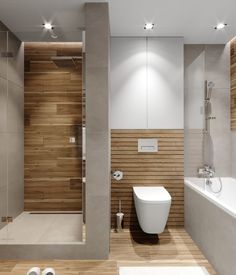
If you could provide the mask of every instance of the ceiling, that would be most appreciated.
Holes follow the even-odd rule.
[[[151,0],[108,0],[110,13],[111,35],[114,36],[180,36],[184,37],[185,43],[195,44],[200,43],[226,43],[236,35],[236,0],[230,0]],[[55,32],[58,36],[57,41],[81,41],[81,31],[84,27],[84,2],[107,2],[103,0],[0,0],[0,20],[12,30],[22,41],[54,41],[49,34],[43,31],[42,24],[46,21],[51,21],[55,28]],[[145,22],[152,22],[156,25],[153,31],[145,31],[143,28]],[[219,31],[214,30],[214,26],[220,22],[224,22],[229,25],[223,30]]]

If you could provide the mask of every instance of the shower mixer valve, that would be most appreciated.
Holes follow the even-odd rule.
[[[205,166],[198,169],[198,173],[199,177],[204,177],[210,179],[208,178],[213,178],[215,173],[215,171],[212,167],[208,165],[203,165]]]

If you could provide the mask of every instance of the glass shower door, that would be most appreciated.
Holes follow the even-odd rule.
[[[7,55],[8,49],[8,32],[4,31],[0,31],[0,243],[7,243],[7,232],[8,200],[8,164],[7,139],[8,141],[7,134],[7,109],[8,87],[7,79],[8,77],[8,73],[7,69],[8,63],[8,59]]]
[[[83,217],[85,206],[84,200],[85,178],[85,143],[81,141],[85,139],[85,93],[82,89],[81,73],[82,67],[81,44],[64,43],[66,45],[41,43],[34,57],[31,50],[38,45],[25,44],[25,58],[26,62],[25,71],[25,98],[21,97],[24,93],[24,88],[19,84],[20,74],[13,78],[18,62],[21,58],[20,41],[15,41],[13,35],[9,32],[0,32],[0,215],[0,244],[36,244],[80,242],[85,240],[85,233],[81,239],[81,235],[84,231]],[[41,58],[45,58],[45,51],[50,52],[47,47],[53,47],[52,54],[47,61],[42,62]],[[44,87],[45,93],[40,93],[40,97],[35,96],[38,90],[38,81]],[[25,128],[21,126],[23,109],[25,113]],[[21,176],[25,167],[25,179]],[[25,150],[23,139],[23,133],[25,133]],[[34,71],[37,65],[40,70]],[[22,157],[25,153],[25,163]],[[46,77],[42,82],[42,75]]]

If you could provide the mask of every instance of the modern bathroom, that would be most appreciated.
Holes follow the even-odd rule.
[[[235,200],[236,188],[236,19],[234,12],[236,5],[232,0],[217,4],[211,0],[166,2],[147,0],[114,1],[50,0],[0,0],[0,275],[52,275],[56,274],[75,275],[229,275],[236,274],[236,204]]]

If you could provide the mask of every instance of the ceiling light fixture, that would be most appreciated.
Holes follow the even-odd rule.
[[[44,23],[43,26],[46,30],[53,30],[53,27],[51,23]]]
[[[144,27],[145,30],[152,30],[154,28],[154,24],[152,23],[146,23]]]
[[[224,29],[227,25],[226,23],[218,23],[215,27],[216,30],[220,30]]]

